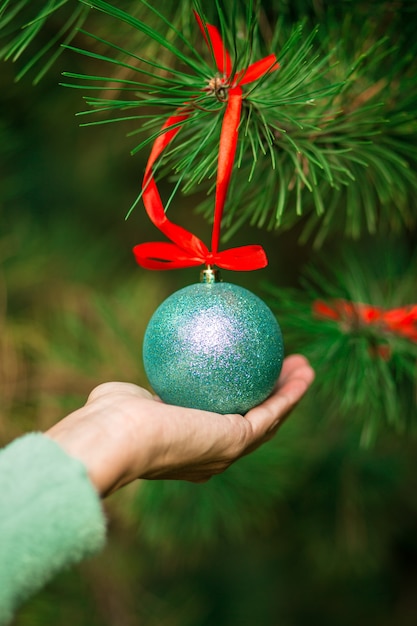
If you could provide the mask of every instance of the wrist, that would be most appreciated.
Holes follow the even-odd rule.
[[[109,436],[104,428],[100,427],[100,415],[89,407],[85,406],[72,413],[50,428],[44,435],[52,439],[70,456],[77,459],[85,466],[89,479],[100,496],[103,497],[113,490],[123,472],[123,468],[114,462],[108,443]]]

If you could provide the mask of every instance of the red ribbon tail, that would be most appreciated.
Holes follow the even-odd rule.
[[[217,254],[220,238],[220,231],[223,212],[228,189],[232,172],[238,137],[238,129],[240,121],[242,98],[242,93],[240,88],[234,88],[229,91],[229,96],[227,105],[222,124],[219,149],[216,191],[213,228],[212,239],[212,252]]]
[[[199,26],[201,32],[207,44],[213,55],[218,71],[227,77],[230,77],[232,70],[232,64],[230,56],[226,48],[223,43],[221,36],[217,28],[210,24],[204,24],[198,12],[194,10],[194,14]]]
[[[272,54],[264,58],[251,64],[248,68],[237,73],[234,79],[234,84],[243,85],[257,80],[267,73],[270,73],[279,69],[279,64],[275,54]]]

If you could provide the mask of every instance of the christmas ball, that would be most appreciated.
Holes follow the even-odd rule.
[[[150,383],[156,394],[166,403],[211,411],[223,414],[232,413],[244,414],[267,398],[271,393],[281,369],[284,354],[281,330],[272,312],[262,300],[247,289],[225,282],[208,281],[190,285],[174,293],[161,304],[152,317],[145,332],[143,347],[144,367]]]

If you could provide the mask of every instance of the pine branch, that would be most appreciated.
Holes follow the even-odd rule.
[[[320,246],[329,234],[337,232],[356,238],[365,232],[404,231],[416,227],[414,200],[416,194],[417,94],[414,77],[417,45],[409,40],[411,6],[393,14],[388,3],[361,26],[340,7],[331,9],[319,28],[304,36],[305,24],[290,28],[287,16],[271,23],[271,8],[266,1],[255,10],[251,3],[241,4],[235,0],[230,6],[219,2],[203,6],[209,20],[217,24],[231,52],[235,69],[239,68],[275,49],[281,64],[279,72],[246,88],[235,175],[223,224],[229,237],[246,223],[271,230],[291,227],[303,217],[303,242],[311,238]],[[140,125],[130,136],[142,133],[146,136],[131,149],[133,154],[144,149],[168,115],[190,99],[195,107],[189,124],[179,134],[174,147],[164,155],[160,174],[174,173],[175,190],[193,194],[201,184],[210,192],[215,174],[219,127],[206,145],[202,168],[196,161],[197,155],[187,151],[192,139],[203,142],[209,122],[204,113],[221,116],[225,106],[206,91],[208,80],[215,74],[213,62],[203,44],[191,14],[192,2],[188,0],[178,8],[162,9],[143,0],[127,11],[101,0],[74,4],[69,0],[53,0],[34,4],[23,0],[15,5],[4,0],[0,7],[0,34],[7,39],[1,55],[16,61],[29,54],[16,78],[36,70],[35,83],[44,75],[60,53],[59,42],[88,59],[111,67],[104,75],[65,73],[73,87],[96,94],[85,97],[89,110],[81,112],[86,125],[137,120]],[[77,31],[84,38],[87,33],[81,29],[91,6],[120,24],[115,42],[92,34],[90,51],[69,44]],[[48,42],[34,50],[42,29],[53,19],[61,24]],[[210,197],[197,208],[211,220],[213,203]],[[119,43],[129,35],[129,45]],[[195,4],[202,13],[202,3]],[[389,61],[395,55],[395,65]]]
[[[319,246],[331,232],[343,232],[352,238],[386,229],[400,231],[414,227],[416,220],[413,202],[417,189],[416,119],[417,91],[412,79],[409,56],[389,71],[385,69],[393,49],[390,36],[376,37],[378,30],[373,23],[359,27],[346,20],[341,30],[335,29],[318,37],[316,28],[305,37],[303,24],[290,28],[283,18],[270,28],[270,41],[264,42],[257,31],[258,23],[265,22],[263,9],[251,10],[250,3],[245,10],[235,1],[230,8],[216,3],[217,22],[232,55],[234,67],[239,68],[273,49],[277,52],[281,67],[279,71],[246,88],[234,182],[224,220],[229,237],[246,223],[267,229],[288,228],[306,215],[303,240],[313,237]],[[205,147],[204,167],[198,167],[195,152],[189,153],[191,137],[197,143],[205,140],[208,122],[202,112],[221,116],[225,106],[206,91],[208,79],[216,73],[199,39],[196,25],[181,23],[184,32],[192,36],[192,41],[156,9],[143,2],[149,13],[149,24],[101,0],[92,0],[90,4],[111,17],[123,22],[169,53],[164,62],[135,54],[116,42],[99,41],[116,55],[97,56],[92,52],[77,50],[126,71],[133,84],[109,80],[109,76],[92,76],[68,73],[67,77],[76,80],[69,86],[106,93],[110,86],[125,94],[126,100],[86,96],[91,114],[100,114],[100,118],[85,125],[133,119],[132,111],[138,109],[137,120],[143,120],[140,108],[152,106],[155,121],[139,127],[137,133],[157,132],[169,114],[181,107],[181,102],[193,102],[194,110],[189,122],[176,139],[175,149],[166,152],[160,173],[175,172],[176,189],[193,194],[202,183],[210,194],[216,169],[219,127]],[[211,220],[213,203],[210,197],[197,209]],[[131,150],[136,153],[147,145],[146,138]],[[119,114],[112,119],[112,109]]]
[[[5,0],[0,7],[0,36],[5,42],[0,49],[0,60],[10,60],[14,62],[23,60],[22,65],[16,76],[17,81],[32,71],[36,72],[32,82],[38,83],[44,75],[52,66],[63,51],[59,44],[68,44],[74,37],[87,18],[88,10],[73,0],[46,0],[42,2],[34,2],[27,0],[22,0],[14,4]],[[43,33],[52,22],[59,24],[53,35],[43,44],[38,43],[44,39]]]

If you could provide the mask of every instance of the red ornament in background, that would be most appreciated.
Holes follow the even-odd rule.
[[[389,333],[404,337],[414,342],[417,342],[417,305],[411,305],[390,309],[384,309],[380,307],[367,304],[353,302],[342,299],[336,299],[329,302],[317,300],[313,303],[313,313],[318,317],[338,322],[344,329],[351,330],[371,326],[381,331],[381,335]]]

